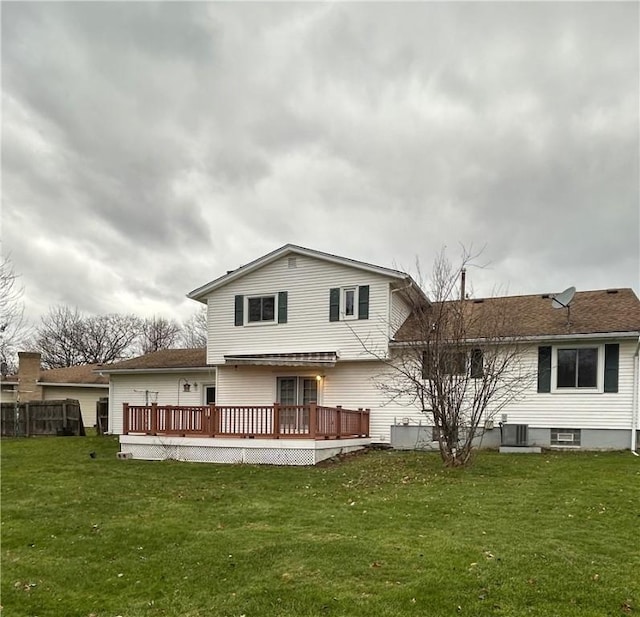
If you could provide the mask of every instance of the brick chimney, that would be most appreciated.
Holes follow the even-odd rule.
[[[41,357],[40,353],[34,352],[19,352],[18,379],[18,397],[21,402],[36,400],[42,400],[43,396],[42,388],[38,383],[41,370],[40,361],[41,363]]]

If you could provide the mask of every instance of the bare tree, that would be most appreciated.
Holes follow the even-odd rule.
[[[85,317],[83,321],[82,338],[81,348],[83,357],[83,362],[88,364],[112,362],[130,357],[135,354],[134,344],[141,333],[142,324],[139,318],[130,314],[119,314],[113,313],[105,315]]]
[[[532,378],[530,368],[523,362],[525,345],[518,337],[513,317],[499,298],[469,300],[458,286],[474,256],[463,249],[460,267],[452,267],[443,250],[435,261],[427,303],[423,298],[407,296],[411,307],[411,315],[397,332],[390,357],[384,360],[388,368],[377,384],[390,398],[417,404],[423,412],[431,417],[443,462],[448,466],[465,466],[470,460],[474,445],[485,429],[485,423],[493,418],[503,407],[521,394]]]
[[[145,354],[163,349],[174,347],[178,340],[182,330],[177,321],[158,316],[153,316],[142,321],[139,341],[140,353]]]
[[[133,353],[133,344],[140,333],[140,321],[136,316],[113,314],[101,316],[83,316],[76,308],[72,309],[66,306],[55,306],[43,317],[36,331],[33,347],[42,354],[42,363],[45,368],[59,368],[81,364],[106,363],[130,357]]]
[[[22,300],[24,289],[18,282],[18,276],[8,255],[0,260],[0,362],[2,366],[2,373],[12,372],[17,369],[16,359],[18,350],[28,336],[28,326],[24,318],[24,306]]]
[[[207,309],[204,307],[195,313],[183,323],[182,331],[180,339],[180,344],[186,348],[204,348],[207,344]]]

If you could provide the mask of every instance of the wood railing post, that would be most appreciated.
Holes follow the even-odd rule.
[[[207,423],[205,433],[209,436],[214,437],[217,431],[217,423],[216,418],[217,410],[215,404],[209,404],[207,412]]]
[[[337,438],[340,438],[342,433],[342,406],[337,404],[336,409],[336,420],[337,424],[336,433]]]
[[[309,432],[310,438],[315,439],[317,434],[318,415],[317,412],[317,404],[312,402],[309,406]]]
[[[129,404],[127,403],[123,403],[123,434],[128,435],[130,422],[129,421]]]
[[[272,429],[273,435],[276,439],[280,437],[280,406],[278,402],[274,402],[273,407],[273,416],[272,420],[273,424]]]
[[[358,416],[358,421],[357,434],[360,436],[364,435],[363,434],[363,408],[358,408],[359,415]]]
[[[152,435],[156,435],[158,430],[158,416],[157,403],[152,403],[151,406],[151,419],[150,417],[151,422],[150,431]]]
[[[364,437],[369,437],[369,433],[370,427],[369,428],[370,418],[370,409],[366,407],[365,411],[364,420]]]

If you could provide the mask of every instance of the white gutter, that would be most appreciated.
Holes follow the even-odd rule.
[[[170,368],[159,368],[117,369],[109,370],[105,368],[94,371],[110,375],[125,374],[171,373],[202,372],[207,372],[213,370],[217,367],[213,365],[206,367],[192,367]]]
[[[513,342],[539,342],[569,340],[600,339],[620,339],[640,336],[637,331],[635,332],[609,332],[595,333],[556,335],[522,336],[513,336],[497,337],[494,339],[489,339],[490,342],[498,344]],[[394,347],[405,347],[418,345],[422,342],[417,340],[415,341],[406,341],[400,342],[391,340],[390,345]],[[487,338],[470,338],[463,341],[467,344],[487,342]]]
[[[640,393],[640,336],[634,353],[633,390],[632,420],[631,425],[631,452],[636,456],[640,456],[637,451],[637,433],[640,422],[640,407],[639,403]]]

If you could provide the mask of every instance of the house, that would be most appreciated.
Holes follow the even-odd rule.
[[[382,396],[370,380],[380,370],[380,357],[389,353],[389,343],[395,327],[407,319],[411,297],[426,298],[412,278],[402,272],[288,244],[191,292],[189,297],[208,306],[208,340],[205,371],[215,369],[216,411],[224,417],[205,418],[206,423],[215,420],[217,438],[212,443],[180,436],[190,433],[176,429],[173,437],[162,436],[162,443],[148,435],[122,435],[123,449],[137,456],[137,452],[180,446],[191,459],[313,463],[326,457],[371,443],[371,438],[388,443],[393,411],[384,409]],[[136,418],[119,407],[124,397],[134,396],[130,389],[123,394],[114,378],[122,363],[104,369],[111,377],[112,401],[110,425],[116,433],[149,432],[131,430],[146,422],[146,410],[135,410]],[[191,389],[189,400],[181,393],[180,404],[205,404],[203,397]],[[169,389],[176,394],[171,404],[177,405],[177,372]],[[169,397],[158,395],[158,405],[168,405]],[[221,446],[220,434],[229,435]],[[149,389],[140,382],[138,390]],[[378,410],[370,417],[368,409]]]
[[[74,399],[79,400],[83,421],[85,427],[93,426],[96,422],[96,405],[99,399],[109,396],[108,377],[100,372],[100,365],[94,364],[43,370],[41,366],[41,354],[36,352],[19,352],[19,363],[17,375],[9,375],[2,379],[2,402],[15,402],[17,398],[22,402],[41,400],[51,400]]]
[[[394,426],[417,431],[414,442],[432,446],[429,417],[410,399],[390,399],[378,385],[388,377],[387,363],[399,355],[402,345],[413,338],[411,307],[430,307],[429,301],[414,280],[404,272],[288,244],[192,291],[187,297],[207,305],[208,339],[206,353],[186,357],[183,350],[170,350],[101,368],[110,378],[110,427],[120,436],[122,453],[141,458],[174,458],[205,461],[307,464],[372,443],[393,443]],[[528,344],[526,359],[532,371],[547,377],[532,381],[532,388],[501,412],[500,423],[528,425],[528,441],[544,446],[570,445],[586,448],[634,448],[638,421],[638,342],[640,334],[640,302],[630,289],[579,292],[572,303],[570,321],[564,310],[553,309],[550,296],[521,296],[467,301],[470,311],[488,310],[495,302],[504,303],[518,325],[512,334]],[[500,445],[500,428],[489,429],[485,445]],[[573,387],[565,384],[571,363],[580,376]]]

